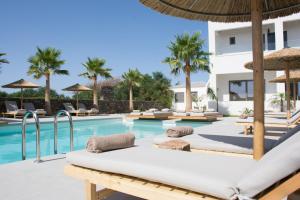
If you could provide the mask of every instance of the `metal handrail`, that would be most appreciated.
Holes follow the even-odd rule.
[[[74,144],[73,143],[73,123],[71,115],[68,111],[64,110],[59,110],[61,111],[58,111],[54,118],[54,154],[57,154],[57,147],[58,133],[57,129],[58,129],[57,125],[58,121],[58,117],[62,115],[63,114],[67,116],[69,120],[70,126],[70,151],[73,151]]]
[[[40,155],[40,125],[39,118],[36,112],[31,111],[27,111],[24,116],[22,122],[22,160],[25,160],[26,158],[26,130],[27,118],[32,115],[35,121],[36,129],[36,161],[34,162],[41,162]]]

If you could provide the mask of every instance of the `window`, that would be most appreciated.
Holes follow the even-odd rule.
[[[294,88],[294,84],[292,83],[290,83],[290,98],[293,99],[294,99],[294,91],[296,94],[295,93],[296,97],[296,100],[300,99],[300,82],[299,82],[295,84],[295,91]],[[286,91],[286,88],[285,89]]]
[[[184,103],[184,92],[178,92],[176,93],[175,94],[175,103]]]
[[[273,32],[270,33],[269,31],[267,35],[268,45],[268,50],[275,50],[275,33]]]
[[[229,40],[230,45],[235,45],[236,42],[235,37],[230,37]]]
[[[242,101],[253,100],[253,81],[251,80],[240,80],[236,81],[229,81],[229,85],[230,101]]]
[[[285,31],[283,32],[284,42],[284,48],[288,48],[288,36],[287,31]]]

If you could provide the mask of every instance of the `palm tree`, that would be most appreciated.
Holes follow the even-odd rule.
[[[35,55],[30,57],[27,61],[31,64],[28,71],[28,75],[32,75],[36,79],[40,79],[41,77],[45,77],[46,81],[45,98],[45,108],[48,114],[51,115],[52,113],[51,109],[50,94],[50,79],[51,75],[57,74],[58,75],[69,75],[69,74],[68,70],[62,70],[61,67],[65,62],[65,61],[60,59],[61,53],[61,51],[54,48],[48,47],[44,49],[37,47],[37,51]]]
[[[2,58],[1,57],[7,55],[4,53],[0,53],[0,65],[1,67],[1,64],[5,64],[3,63],[7,64],[10,62],[6,59]],[[2,68],[0,68],[0,69],[1,69]]]
[[[274,95],[272,99],[271,100],[271,104],[274,105],[279,105],[280,107],[280,112],[283,112],[284,110],[284,100],[286,97],[287,96],[283,93],[279,93],[275,95]]]
[[[191,84],[190,73],[194,73],[198,71],[203,71],[210,72],[208,57],[210,54],[203,50],[204,41],[200,37],[200,33],[197,32],[190,36],[190,35],[186,33],[181,35],[176,36],[175,42],[171,42],[170,46],[168,47],[171,53],[171,56],[166,58],[163,62],[169,64],[171,68],[171,73],[178,76],[182,71],[185,75],[186,87],[186,111],[191,111],[192,107]]]
[[[216,101],[216,106],[217,108],[216,109],[218,113],[218,99],[217,95],[214,90],[210,87],[207,87],[207,96],[211,99]]]
[[[135,70],[129,69],[129,71],[128,72],[123,74],[122,76],[123,80],[123,83],[127,85],[129,90],[129,110],[132,111],[133,109],[133,87],[139,87],[142,80],[143,80],[143,76],[139,71],[138,69],[133,69]]]
[[[93,103],[96,108],[98,108],[97,86],[97,78],[98,76],[103,77],[107,79],[112,77],[110,71],[112,70],[109,68],[104,68],[105,62],[107,62],[103,59],[97,58],[90,59],[92,58],[88,58],[88,59],[85,63],[81,64],[85,67],[86,72],[79,74],[79,76],[82,76],[87,78],[93,81]]]

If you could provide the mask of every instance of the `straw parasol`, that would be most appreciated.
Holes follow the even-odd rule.
[[[164,14],[190,19],[195,20],[199,20],[221,22],[237,22],[252,21],[252,41],[254,68],[253,72],[254,88],[254,158],[259,159],[263,156],[264,152],[264,86],[263,56],[262,41],[262,21],[265,19],[274,18],[282,16],[286,16],[300,11],[300,0],[279,1],[277,0],[139,0],[142,4]]]
[[[296,82],[297,84],[300,80],[300,70],[294,70],[290,71],[290,80],[293,81],[293,94],[294,100],[293,98],[294,104],[294,108],[296,108]],[[269,82],[274,83],[286,83],[286,76],[284,75],[280,75],[282,76],[277,77],[274,79],[269,81]]]
[[[194,20],[212,21],[221,22],[238,22],[251,21],[251,0],[140,0],[140,2],[146,6],[151,8],[164,14]],[[275,18],[282,16],[286,16],[300,11],[299,4],[298,0],[283,1],[273,0],[266,0],[262,1],[263,5],[263,19]]]
[[[65,91],[72,91],[76,92],[76,101],[77,111],[79,108],[79,103],[78,96],[79,92],[86,91],[91,91],[93,90],[83,85],[81,85],[77,83],[78,84],[75,84],[73,85],[63,89]]]
[[[4,88],[20,88],[21,90],[21,110],[23,107],[23,88],[39,88],[40,86],[29,81],[23,80],[25,79],[21,79],[16,81],[2,86]]]
[[[280,50],[267,55],[264,58],[264,70],[268,70],[275,71],[284,70],[285,72],[286,89],[287,109],[287,118],[290,118],[290,70],[293,69],[300,69],[300,49],[290,48],[287,48]],[[250,62],[245,64],[245,67],[249,69],[253,69],[253,64],[254,63]]]

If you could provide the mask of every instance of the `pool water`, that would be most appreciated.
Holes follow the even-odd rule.
[[[74,121],[74,150],[83,149],[89,137],[93,135],[100,135],[102,136],[114,134],[131,132],[135,134],[137,139],[163,134],[165,129],[161,121],[147,120],[136,120],[132,123],[124,123],[122,119],[119,118],[115,119],[108,119],[88,120]],[[0,126],[0,164],[12,162],[21,160],[22,129],[21,124],[12,124]],[[54,150],[54,143],[53,139],[54,135],[53,127],[53,123],[41,123],[41,140],[40,145],[41,153],[41,157],[48,155],[52,155]],[[69,152],[70,137],[69,130],[69,122],[58,122],[58,153]],[[36,135],[35,128],[35,124],[28,124],[26,128],[26,158],[35,158],[36,152],[36,144],[35,139]],[[179,121],[175,123],[178,126],[187,126],[198,127],[207,124],[203,122],[185,122]]]

